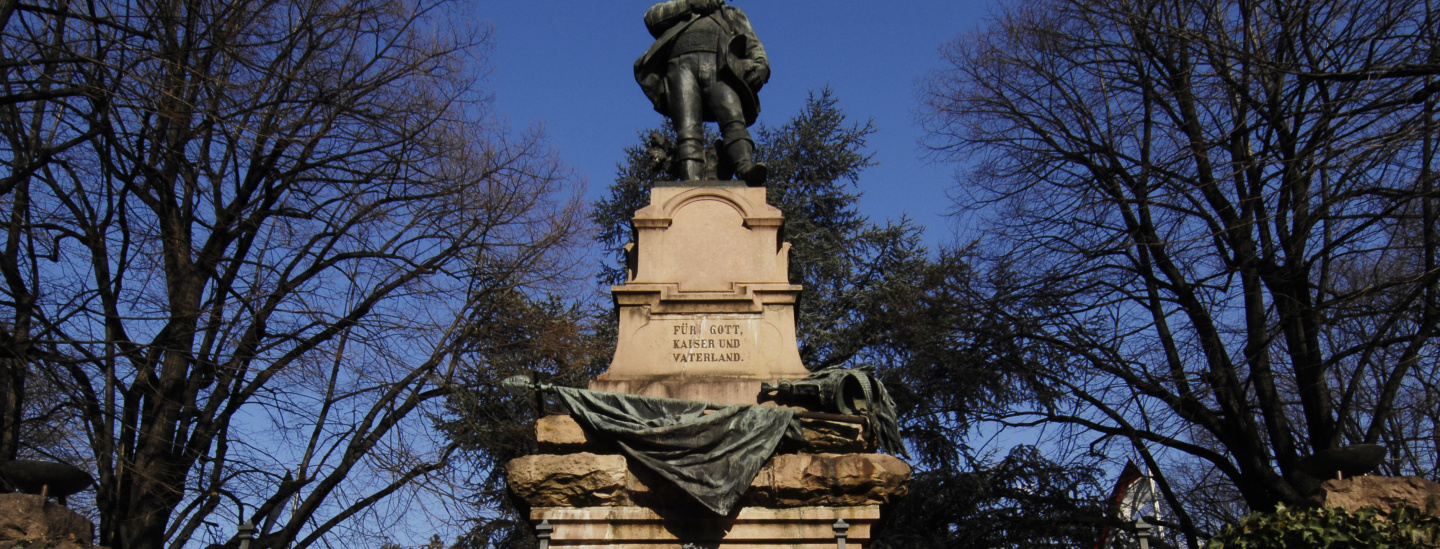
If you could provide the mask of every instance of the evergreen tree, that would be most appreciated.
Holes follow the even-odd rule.
[[[557,412],[531,395],[514,395],[502,389],[499,382],[513,375],[526,375],[545,383],[581,387],[599,371],[613,349],[591,324],[592,314],[574,302],[552,295],[536,297],[513,291],[488,307],[477,311],[470,321],[475,328],[467,342],[466,362],[460,370],[458,386],[447,396],[447,415],[436,422],[458,446],[474,475],[462,489],[472,494],[471,501],[476,511],[471,529],[457,540],[456,548],[521,549],[535,547],[536,541],[525,519],[528,509],[507,495],[504,477],[504,463],[519,457],[539,453],[533,425],[542,414]]]

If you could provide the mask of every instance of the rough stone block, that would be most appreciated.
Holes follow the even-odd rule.
[[[870,453],[876,450],[874,442],[867,434],[861,424],[802,418],[801,425],[805,438],[805,444],[799,448],[790,447],[782,442],[781,453],[796,453],[801,452],[818,454],[833,453],[839,454],[856,453]]]
[[[517,496],[535,506],[570,506],[577,507],[622,505],[626,500],[627,465],[622,455],[577,454],[555,455],[546,454],[527,456],[510,461],[506,466],[509,487]]]
[[[1440,484],[1416,476],[1394,477],[1372,476],[1362,476],[1349,478],[1328,480],[1322,484],[1322,492],[1316,497],[1318,504],[1329,507],[1338,507],[1354,510],[1366,507],[1388,509],[1403,505],[1411,506],[1440,515]]]
[[[776,456],[761,469],[740,501],[740,505],[779,508],[880,505],[895,501],[907,494],[910,466],[893,456],[878,454],[783,454]],[[598,507],[627,505],[685,507],[694,502],[669,481],[642,467],[628,467],[623,456],[579,453],[564,455],[538,455],[514,460],[508,465],[510,486],[513,492],[534,507]]]
[[[892,456],[881,454],[789,454],[775,456],[752,484],[745,497],[754,504],[780,508],[808,506],[848,506],[885,504],[899,499],[908,492],[908,482],[911,471],[907,463]]]
[[[600,441],[592,440],[578,423],[570,415],[550,415],[537,420],[535,430],[540,450],[547,453],[568,453],[599,450],[604,446]]]
[[[90,547],[92,542],[93,524],[83,516],[55,502],[49,502],[37,495],[11,493],[0,495],[0,548],[45,547],[60,549],[74,549]]]

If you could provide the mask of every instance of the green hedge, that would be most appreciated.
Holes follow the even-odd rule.
[[[1206,549],[1412,549],[1440,547],[1440,518],[1413,507],[1398,507],[1389,511],[1367,508],[1351,512],[1341,508],[1288,508],[1282,505],[1271,513],[1254,513],[1247,516],[1238,524],[1229,525],[1206,545]]]

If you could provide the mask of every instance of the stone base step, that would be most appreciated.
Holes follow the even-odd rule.
[[[535,525],[547,520],[552,528],[550,547],[572,549],[673,549],[684,543],[693,543],[709,549],[836,549],[838,545],[835,524],[842,518],[848,526],[845,532],[847,549],[866,549],[869,545],[871,528],[880,517],[879,506],[872,505],[851,507],[813,507],[780,509],[745,507],[732,517],[718,517],[701,512],[656,510],[644,507],[533,508],[530,518]]]

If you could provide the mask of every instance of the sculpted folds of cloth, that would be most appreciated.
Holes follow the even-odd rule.
[[[765,52],[744,13],[720,0],[671,0],[653,5],[645,15],[646,26],[656,41],[635,64],[636,79],[658,112],[670,118],[677,137],[675,176],[682,181],[700,180],[704,165],[703,122],[712,121],[719,125],[721,135],[719,177],[724,180],[736,175],[752,186],[764,185],[767,167],[754,161],[754,142],[747,128],[755,122],[760,108],[757,92],[768,81],[770,70]]]

